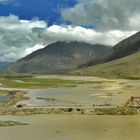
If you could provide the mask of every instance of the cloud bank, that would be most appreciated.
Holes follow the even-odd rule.
[[[65,9],[62,10],[62,16],[65,20],[69,21],[75,25],[77,25],[90,26],[95,27],[96,30],[101,31],[120,30],[125,31],[129,31],[140,30],[140,1],[138,0],[118,0],[114,1],[110,0],[77,0],[78,2],[78,4],[71,8]]]
[[[118,29],[114,30],[104,31],[102,31],[94,29],[90,29],[79,26],[65,25],[53,25],[49,27],[45,21],[37,19],[27,20],[20,19],[16,16],[14,15],[10,15],[6,17],[1,16],[0,19],[0,61],[15,61],[25,56],[38,49],[42,48],[51,43],[58,41],[80,41],[89,43],[93,44],[97,44],[114,45],[123,39],[135,33],[137,31],[133,30],[123,31]],[[132,21],[135,22],[137,21]]]
[[[32,21],[24,20],[20,20],[17,16],[13,15],[10,15],[6,17],[1,16],[0,19],[0,61],[14,61],[26,55],[26,51],[25,53],[26,48],[28,48],[32,47],[42,41],[40,39],[35,33],[32,32],[33,27],[34,28],[46,28],[47,26],[47,25],[44,21],[40,21],[36,19],[30,20]]]

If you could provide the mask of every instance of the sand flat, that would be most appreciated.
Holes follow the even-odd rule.
[[[18,126],[12,127],[0,128],[0,139],[3,140],[35,140],[139,140],[140,134],[139,132],[140,128],[140,117],[138,116],[99,116],[93,115],[95,116],[87,115],[35,115],[31,116],[16,117],[9,116],[5,116],[4,119],[11,119],[28,123],[31,125],[23,126]]]

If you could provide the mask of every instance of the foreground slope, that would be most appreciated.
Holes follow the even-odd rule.
[[[57,73],[62,70],[64,71],[65,70],[74,68],[81,64],[86,62],[99,56],[109,50],[111,50],[111,46],[110,48],[103,45],[93,45],[81,42],[56,42],[42,49],[36,51],[29,55],[24,58],[21,59],[14,63],[7,66],[4,70],[4,72],[26,73],[41,73],[45,72],[50,73]]]
[[[125,57],[112,61],[102,64],[81,69],[73,71],[72,73],[75,74],[95,76],[113,77],[118,78],[125,78],[136,79],[140,79],[140,51],[139,51],[135,53]]]

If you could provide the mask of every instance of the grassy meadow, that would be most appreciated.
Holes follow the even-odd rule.
[[[116,78],[133,79],[140,79],[140,52],[137,52],[137,53],[124,57],[123,58],[108,62],[109,63],[106,63],[94,66],[73,71],[72,74],[79,75],[80,75],[97,76],[111,78]]]
[[[77,84],[81,84],[94,83],[91,81],[75,80],[71,80],[55,78],[45,78],[37,77],[36,75],[30,74],[17,74],[13,75],[1,75],[0,78],[0,83],[2,87],[15,88],[39,88],[56,87],[63,87],[61,86],[68,87],[73,87],[77,85]],[[103,81],[98,81],[101,82]]]

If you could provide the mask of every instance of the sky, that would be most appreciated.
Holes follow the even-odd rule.
[[[120,41],[132,35],[140,30],[140,0],[119,0],[115,1],[111,0],[0,0],[0,61],[7,61],[12,62],[17,60],[31,53],[48,45],[57,41],[79,41],[86,42],[92,44],[102,44],[112,46],[116,44]]]

